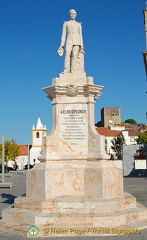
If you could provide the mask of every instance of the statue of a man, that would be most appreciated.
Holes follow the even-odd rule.
[[[64,65],[64,73],[71,73],[80,72],[84,72],[84,51],[82,34],[82,30],[81,23],[75,21],[75,19],[77,15],[76,11],[73,9],[72,8],[69,12],[70,21],[67,21],[63,23],[63,27],[62,31],[61,42],[60,46],[58,50],[58,55],[61,56],[63,55],[63,49],[65,45],[65,41],[66,43],[66,51]],[[67,38],[66,36],[67,34]]]

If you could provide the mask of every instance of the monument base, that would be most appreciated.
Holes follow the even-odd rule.
[[[39,231],[36,237],[53,237],[80,236],[78,235],[87,236],[110,235],[118,234],[118,231],[125,234],[128,233],[140,233],[140,229],[147,228],[147,211],[145,207],[137,203],[134,197],[127,193],[122,197],[118,197],[109,199],[83,198],[78,197],[73,199],[70,197],[52,199],[44,201],[45,200],[32,199],[25,197],[18,197],[15,201],[14,208],[5,209],[3,212],[3,220],[0,221],[0,230],[9,233],[27,237],[31,237],[28,229],[32,226],[36,226]]]
[[[29,237],[33,236],[42,237],[53,237],[80,236],[96,236],[100,234],[114,235],[115,229],[124,233],[125,228],[137,234],[138,228],[147,228],[147,209],[141,205],[136,204],[136,200],[133,196],[123,193],[123,181],[122,170],[115,167],[112,161],[108,160],[111,157],[105,153],[105,137],[97,133],[94,124],[94,104],[101,94],[102,86],[93,84],[93,78],[87,77],[85,73],[81,74],[60,74],[60,78],[53,78],[52,85],[43,89],[46,93],[48,98],[52,100],[53,112],[53,127],[51,132],[44,140],[40,160],[41,162],[35,165],[35,167],[27,172],[26,183],[26,197],[20,197],[16,198],[13,207],[3,210],[2,215],[2,219],[0,222],[0,230],[15,234]]]
[[[32,170],[27,172],[26,181],[26,191],[27,197],[31,198],[48,199],[53,199],[57,197],[85,197],[89,197],[104,198],[102,199],[123,196],[123,185],[122,170],[115,167],[112,161],[108,160],[87,161],[85,160],[65,160],[63,161],[52,161],[42,162],[36,165]]]
[[[122,233],[127,233],[127,231],[137,232],[141,229],[147,227],[147,209],[136,201],[135,197],[127,193],[123,194],[122,171],[114,166],[112,161],[108,160],[92,161],[84,161],[72,160],[74,161],[48,162],[42,162],[38,164],[32,169],[28,171],[27,182],[27,197],[19,197],[15,199],[13,206],[2,211],[2,219],[0,222],[0,230],[11,233],[27,237],[31,237],[29,228],[32,226],[36,226],[39,230],[37,237],[48,237],[85,236],[96,236],[104,234],[109,235],[114,235],[118,231],[122,231]]]

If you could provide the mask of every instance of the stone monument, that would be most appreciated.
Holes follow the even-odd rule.
[[[96,236],[103,233],[107,234],[111,234],[112,228],[121,229],[128,228],[134,229],[140,227],[146,227],[147,211],[142,205],[136,206],[136,199],[129,194],[123,192],[123,183],[122,170],[115,167],[113,163],[109,158],[105,151],[105,141],[104,137],[98,134],[95,128],[94,121],[94,103],[101,95],[102,86],[93,84],[93,77],[87,77],[83,67],[84,65],[83,59],[84,54],[81,28],[81,24],[75,21],[76,13],[73,9],[70,12],[70,21],[64,23],[63,26],[61,45],[58,50],[59,55],[63,55],[63,48],[67,34],[64,72],[60,74],[58,78],[53,78],[51,86],[43,88],[48,98],[52,101],[53,113],[53,127],[51,133],[45,137],[40,161],[35,167],[27,172],[26,197],[19,197],[15,199],[14,207],[4,210],[2,214],[2,218],[0,225],[1,230],[25,236],[30,236],[29,234],[37,230],[29,227],[33,226],[38,228],[37,237],[68,236],[73,236],[81,234],[87,236]]]

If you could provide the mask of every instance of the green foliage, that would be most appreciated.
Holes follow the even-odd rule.
[[[133,119],[127,119],[126,118],[125,123],[133,124],[137,124],[137,122]]]
[[[138,136],[139,137],[135,139],[138,145],[139,144],[145,144],[143,145],[147,144],[147,131],[143,133]]]
[[[11,141],[6,140],[4,144],[5,154],[5,161],[11,160],[15,161],[16,157],[20,156],[19,155],[19,147],[14,139],[9,140]],[[2,144],[0,144],[0,158],[2,158]]]
[[[125,142],[125,140],[122,134],[119,135],[111,140],[112,145],[111,148],[116,154],[117,159],[122,159],[122,147]]]

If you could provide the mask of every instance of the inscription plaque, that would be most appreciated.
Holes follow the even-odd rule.
[[[60,125],[61,127],[60,132],[60,136],[63,141],[68,142],[68,145],[69,143],[71,147],[73,147],[77,145],[86,145],[87,126],[86,121],[87,123],[87,110],[86,106],[84,109],[83,106],[80,104],[73,104],[70,106],[65,106],[64,108],[62,104],[62,106],[59,113],[60,115]]]

